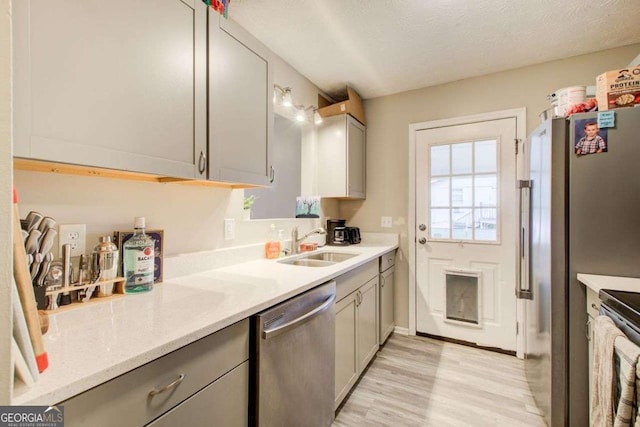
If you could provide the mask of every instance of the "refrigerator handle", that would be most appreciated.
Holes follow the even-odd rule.
[[[530,211],[531,201],[531,193],[532,181],[528,180],[518,180],[518,191],[517,195],[519,208],[519,222],[518,245],[516,288],[516,297],[519,299],[533,299],[533,295],[530,286],[529,274],[530,244],[530,227],[531,215]]]

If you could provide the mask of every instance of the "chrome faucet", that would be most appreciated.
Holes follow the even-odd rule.
[[[326,234],[325,228],[319,227],[314,229],[300,238],[298,236],[298,226],[293,226],[291,234],[291,249],[290,253],[295,254],[299,253],[299,244],[308,237],[314,234]]]

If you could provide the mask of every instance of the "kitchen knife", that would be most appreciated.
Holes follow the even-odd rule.
[[[45,258],[37,275],[34,286],[43,286],[46,277],[50,269],[51,264],[54,259],[53,253],[51,251],[45,255]]]
[[[43,215],[39,213],[34,211],[30,211],[25,219],[27,225],[26,230],[26,231],[30,232],[34,229],[37,229],[40,223],[43,219]]]
[[[43,218],[39,225],[38,230],[42,232],[43,234],[49,229],[54,228],[57,224],[57,223],[53,218],[49,217],[44,217],[46,218]]]
[[[26,254],[34,254],[38,252],[39,240],[42,235],[40,231],[36,229],[32,229],[29,234],[24,245]],[[21,238],[21,233],[20,236]]]
[[[54,228],[50,228],[46,230],[44,236],[40,239],[38,251],[35,255],[34,263],[31,266],[31,273],[32,281],[36,279],[40,265],[44,262],[47,255],[51,250],[56,236],[57,236],[57,232]]]
[[[20,228],[17,191],[14,186],[13,191],[13,265],[14,277],[20,299],[23,309],[39,372],[43,372],[48,366],[48,356],[44,346],[37,312],[35,295],[26,263],[26,255],[24,246],[22,242]]]

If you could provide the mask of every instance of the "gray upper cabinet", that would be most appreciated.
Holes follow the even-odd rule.
[[[14,155],[19,157],[187,178],[205,177],[206,173],[206,52],[207,9],[201,0],[69,0],[61,1],[39,0],[13,1],[14,29]]]
[[[366,153],[365,126],[348,114],[344,114],[325,118],[318,129],[318,192],[322,197],[366,199],[366,177],[365,173],[366,167]]]
[[[241,27],[230,19],[224,19],[211,9],[209,18],[209,179],[217,181],[235,182],[268,186],[273,173],[270,161],[270,142],[273,129],[273,73],[269,50]]]

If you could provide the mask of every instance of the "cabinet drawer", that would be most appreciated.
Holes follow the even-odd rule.
[[[380,270],[378,271],[382,272],[395,265],[396,251],[396,249],[385,254],[380,257]]]
[[[587,286],[586,291],[586,295],[587,313],[595,319],[599,316],[600,302],[601,302],[597,293],[589,288]]]
[[[61,403],[65,408],[65,420],[67,426],[138,426],[143,425],[158,417],[248,359],[249,329],[249,320],[244,320],[197,341],[81,394]],[[180,375],[184,375],[182,382],[164,392],[151,396],[150,391],[160,389],[175,381]]]
[[[344,274],[336,278],[336,303],[351,293],[370,280],[378,275],[378,260],[376,259],[366,264]]]
[[[195,426],[237,427],[248,426],[248,391],[249,362],[246,361],[193,396],[148,425],[152,427]]]

